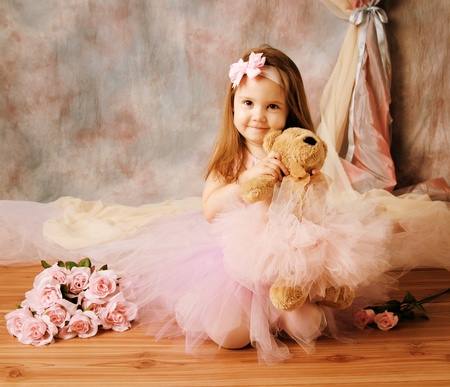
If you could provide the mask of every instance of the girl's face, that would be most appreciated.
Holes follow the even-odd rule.
[[[264,136],[270,129],[284,129],[288,114],[288,110],[285,93],[282,87],[273,81],[260,76],[251,79],[244,75],[236,91],[234,99],[234,124],[241,135],[245,138],[247,146],[252,153],[252,148],[261,148]]]

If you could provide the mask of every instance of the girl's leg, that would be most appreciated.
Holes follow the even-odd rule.
[[[282,313],[279,320],[280,328],[292,338],[298,342],[309,343],[313,341],[322,334],[322,332],[326,325],[326,320],[322,309],[317,304],[306,301],[301,308],[291,311],[287,311]]]
[[[240,349],[246,347],[250,342],[249,324],[247,321],[241,320],[241,324],[237,327],[224,333],[222,327],[220,327],[220,323],[218,324],[212,329],[207,332],[210,338],[218,345],[227,349]]]

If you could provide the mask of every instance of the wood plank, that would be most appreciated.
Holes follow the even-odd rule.
[[[41,269],[37,266],[27,267],[0,267],[0,386],[24,385],[77,385],[81,383],[99,386],[139,385],[152,386],[316,386],[362,386],[368,384],[382,386],[417,386],[427,384],[434,386],[450,386],[450,294],[446,295],[426,305],[430,320],[419,319],[403,323],[393,330],[386,332],[374,330],[367,334],[359,333],[355,344],[346,344],[325,337],[318,340],[315,354],[308,355],[294,343],[288,343],[293,357],[283,363],[271,366],[258,364],[256,350],[252,348],[234,351],[217,349],[216,344],[208,343],[202,346],[198,358],[185,353],[183,339],[155,341],[146,335],[143,328],[135,326],[127,332],[119,333],[108,331],[89,339],[60,340],[56,344],[44,347],[23,346],[6,332],[4,315],[15,308],[15,304],[23,299],[25,291],[29,290],[35,276]],[[408,289],[419,299],[450,287],[450,273],[443,270],[416,270],[402,278],[399,289],[392,297],[401,298]]]

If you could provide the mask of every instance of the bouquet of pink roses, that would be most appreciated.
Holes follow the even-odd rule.
[[[121,288],[119,279],[115,272],[108,269],[106,265],[97,270],[91,263],[90,258],[84,258],[79,263],[59,261],[51,267],[46,261],[41,261],[44,270],[34,279],[33,289],[25,293],[25,299],[16,310],[9,313],[5,316],[7,329],[11,335],[17,337],[20,343],[40,346],[53,343],[55,338],[70,339],[75,337],[88,338],[97,334],[99,328],[106,330],[110,329],[121,332],[129,329],[137,314],[137,306],[126,300]]]

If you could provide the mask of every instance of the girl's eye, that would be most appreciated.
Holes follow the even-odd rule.
[[[270,104],[269,107],[269,109],[277,109],[278,107],[278,105],[274,104]]]
[[[252,105],[252,102],[248,100],[242,102],[245,104],[243,105],[250,106]]]

